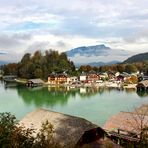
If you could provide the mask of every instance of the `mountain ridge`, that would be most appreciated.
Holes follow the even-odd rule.
[[[124,61],[122,62],[125,63],[133,63],[137,62],[148,61],[148,52],[144,52],[146,53],[142,53],[134,55],[128,58]]]
[[[99,45],[87,46],[83,46],[75,48],[74,48],[66,52],[67,56],[70,57],[75,57],[73,56],[80,54],[78,55],[84,56],[88,56],[88,57],[92,55],[98,56],[102,55],[100,56],[105,55],[106,55],[107,51],[106,53],[107,50],[111,50],[111,48],[106,46],[103,44]]]

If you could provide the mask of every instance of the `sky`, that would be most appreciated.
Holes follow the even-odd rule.
[[[23,55],[27,52],[32,53],[37,50],[43,51],[48,49],[52,49],[57,50],[60,52],[66,51],[80,46],[86,46],[104,44],[109,47],[113,49],[118,53],[119,50],[125,50],[129,56],[136,53],[147,52],[148,46],[148,0],[40,0],[0,0],[0,61],[19,61]],[[123,58],[121,55],[117,57],[108,58],[108,60],[121,60],[125,59],[125,55]],[[79,60],[85,60],[83,56],[83,58]]]

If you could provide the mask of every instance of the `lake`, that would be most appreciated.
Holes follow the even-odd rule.
[[[18,120],[19,119],[23,118],[27,113],[32,111],[38,108],[42,108],[63,113],[76,116],[82,117],[98,125],[103,126],[104,124],[111,116],[116,114],[121,111],[133,111],[137,107],[143,104],[148,103],[148,94],[144,93],[137,94],[135,90],[131,89],[124,90],[107,88],[80,88],[58,87],[38,87],[34,88],[20,87],[8,87],[6,88],[4,84],[0,81],[0,112],[10,112],[16,116]]]

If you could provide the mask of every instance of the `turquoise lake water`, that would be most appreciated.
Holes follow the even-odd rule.
[[[107,88],[106,89],[100,88],[72,88],[72,89],[64,87],[38,87],[34,88],[18,87],[11,87],[6,88],[2,82],[0,82],[0,112],[10,112],[16,116],[18,120],[19,119],[23,118],[27,113],[32,111],[38,108],[42,108],[63,113],[76,116],[82,117],[98,125],[103,126],[106,121],[113,115],[117,114],[121,111],[131,111],[143,104],[148,103],[148,94],[142,94],[144,93],[138,94],[134,89],[123,90]]]

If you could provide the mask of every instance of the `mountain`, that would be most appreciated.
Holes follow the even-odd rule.
[[[124,63],[133,63],[137,62],[148,61],[148,52],[145,53],[137,54],[133,56],[132,56],[123,62]]]
[[[121,49],[113,49],[104,45],[105,44],[100,44],[102,45],[87,46],[83,46],[75,48],[72,49],[67,51],[66,53],[69,59],[75,63],[75,65],[85,65],[89,63],[92,63],[92,65],[103,66],[101,65],[106,65],[106,63],[110,65],[110,61],[122,61],[124,60],[132,54],[128,51]],[[101,62],[103,63],[100,63]]]
[[[86,64],[85,65],[89,65],[95,67],[103,66],[108,65],[109,66],[115,64],[122,63],[119,61],[112,61],[108,62],[104,63],[106,62],[97,62],[85,63]],[[83,62],[82,64],[80,63],[76,63],[76,67],[81,67],[79,66],[84,65]]]
[[[106,47],[106,46],[102,44],[103,45],[88,46],[87,47],[85,46],[80,47],[72,49],[66,52],[67,56],[70,57],[74,57],[76,55],[84,56],[88,57],[93,56],[107,55],[107,51],[109,51],[112,49],[108,47]]]

